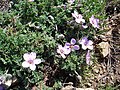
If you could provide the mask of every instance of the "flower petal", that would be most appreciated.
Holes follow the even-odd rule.
[[[64,48],[64,54],[68,55],[71,51],[71,48]]]
[[[85,23],[85,19],[81,19],[81,22],[84,23]]]
[[[57,48],[57,53],[61,54],[59,53],[61,53],[59,48],[58,50]]]
[[[63,54],[61,54],[62,58],[66,59],[65,58],[67,57]]]
[[[64,45],[65,48],[70,48],[71,43],[70,45],[70,43],[65,43],[65,47]]]
[[[90,39],[88,42],[88,45],[92,45],[93,43]]]
[[[82,45],[82,49],[85,50],[87,49],[87,45],[86,47],[83,43]]]
[[[90,46],[87,46],[88,49],[93,50],[93,45],[88,45]]]
[[[74,45],[74,50],[79,50],[80,49],[79,45]]]
[[[76,42],[76,41],[73,37],[70,42],[73,46]]]
[[[90,24],[91,23],[94,28],[99,28],[98,22],[99,24],[99,19],[94,18],[93,14],[90,19],[89,17]]]
[[[23,56],[24,60],[29,60],[30,59],[30,55],[27,53],[26,52]]]
[[[72,14],[72,15],[75,19],[77,16],[73,13]]]
[[[84,22],[82,25],[83,28],[88,28],[88,27]]]
[[[29,53],[25,53],[23,56],[24,60],[28,61],[29,60],[34,60],[36,57],[36,53],[35,52],[31,52],[29,55]]]
[[[82,21],[78,18],[77,18],[74,20],[78,23],[80,23]]]
[[[33,60],[36,58],[36,53],[35,52],[31,52],[30,55],[30,59]]]
[[[26,68],[30,66],[30,64],[26,61],[25,60],[22,64],[23,67]]]
[[[88,41],[87,37],[83,37],[82,40],[79,41],[80,44],[84,44]]]
[[[78,17],[81,21],[83,17],[81,14],[78,14]]]
[[[89,39],[87,46],[88,49],[92,50],[93,48],[93,44],[92,46],[93,42],[90,40]]]
[[[58,45],[57,53],[59,53],[60,54],[63,49],[62,45]]]
[[[34,64],[39,64],[43,61],[40,59],[35,59],[34,62]]]
[[[36,68],[35,64],[30,64],[30,69],[34,71]]]

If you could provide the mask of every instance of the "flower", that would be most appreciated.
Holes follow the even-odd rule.
[[[35,0],[28,0],[29,2],[33,2]]]
[[[70,52],[70,50],[64,47],[61,46],[63,45],[58,45],[57,53],[59,53],[62,57],[63,58],[65,59],[66,58],[66,54],[67,56]]]
[[[86,64],[90,65],[90,50],[88,50],[86,56]]]
[[[83,22],[81,23],[85,23],[85,20],[84,20],[82,15],[80,13],[79,15],[77,11],[74,11],[74,13],[72,13],[72,16],[76,19],[74,20],[78,23]]]
[[[94,18],[93,14],[90,19],[89,17],[90,24],[91,23],[94,28],[99,28],[98,22],[99,24],[99,19]]]
[[[79,45],[75,45],[76,41],[73,37],[70,42],[70,43],[67,42],[66,44],[65,42],[65,46],[66,48],[72,50],[70,51],[79,50],[80,49]]]
[[[73,4],[75,0],[68,0],[68,3]]]
[[[30,67],[31,70],[35,70],[36,68],[36,64],[39,64],[43,61],[40,59],[36,59],[36,53],[34,52],[30,52],[32,53],[25,53],[23,56],[24,60],[25,60],[22,64],[23,67],[26,68]]]
[[[83,37],[81,41],[80,39],[79,43],[82,45],[82,49],[86,50],[87,48],[91,50],[93,49],[93,42],[92,41],[87,39],[87,37]]]

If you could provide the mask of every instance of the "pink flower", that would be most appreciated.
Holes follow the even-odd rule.
[[[70,50],[64,47],[61,46],[63,45],[58,45],[57,53],[61,55],[63,59],[64,58],[65,60],[66,56],[67,55],[70,53]]]
[[[93,49],[93,42],[92,41],[87,39],[87,37],[83,37],[81,41],[80,39],[79,43],[82,45],[82,49],[86,50],[87,48],[91,50]]]
[[[83,16],[76,11],[75,10],[73,14],[72,12],[72,16],[76,19],[74,20],[78,23],[82,23],[80,22],[85,23],[85,19],[84,21]]]
[[[34,52],[30,52],[32,53],[25,53],[23,56],[24,60],[25,60],[22,64],[23,67],[26,68],[30,67],[31,70],[35,70],[36,68],[36,64],[39,64],[43,61],[40,59],[36,59],[36,53]]]
[[[94,28],[99,28],[98,22],[99,24],[99,19],[94,18],[93,14],[90,19],[89,17],[90,24],[91,23]]]
[[[86,56],[86,64],[90,65],[90,50],[88,50]]]
[[[65,47],[71,50],[71,51],[78,50],[80,49],[79,45],[75,45],[76,43],[76,41],[73,37],[70,42],[71,43],[66,42],[68,43],[65,43]]]

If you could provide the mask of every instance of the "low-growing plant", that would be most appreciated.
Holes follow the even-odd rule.
[[[8,71],[7,73],[11,74],[12,76],[17,78],[20,84],[17,88],[18,90],[22,90],[26,89],[29,90],[31,85],[38,85],[42,81],[48,86],[53,86],[54,88],[54,83],[59,82],[64,83],[67,76],[74,76],[76,71],[80,76],[84,76],[84,72],[85,68],[91,67],[92,63],[95,61],[95,57],[91,56],[94,54],[94,37],[102,27],[101,23],[105,16],[103,9],[105,4],[104,0],[99,1],[97,0],[87,0],[89,1],[81,0],[82,1],[76,0],[70,0],[66,1],[62,0],[32,0],[34,1],[26,0],[13,0],[11,6],[9,10],[4,12],[0,12],[0,67],[1,65],[0,74],[2,75]]]

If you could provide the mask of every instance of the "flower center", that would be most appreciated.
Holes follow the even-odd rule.
[[[86,45],[87,47],[88,41],[87,39],[84,43],[85,47]]]
[[[70,47],[71,49],[75,46],[71,44]]]
[[[92,20],[92,23],[95,24],[95,22],[96,21]]]
[[[30,64],[33,64],[33,60],[28,60],[29,65]]]
[[[64,53],[64,50],[60,49],[60,52],[63,53]]]

